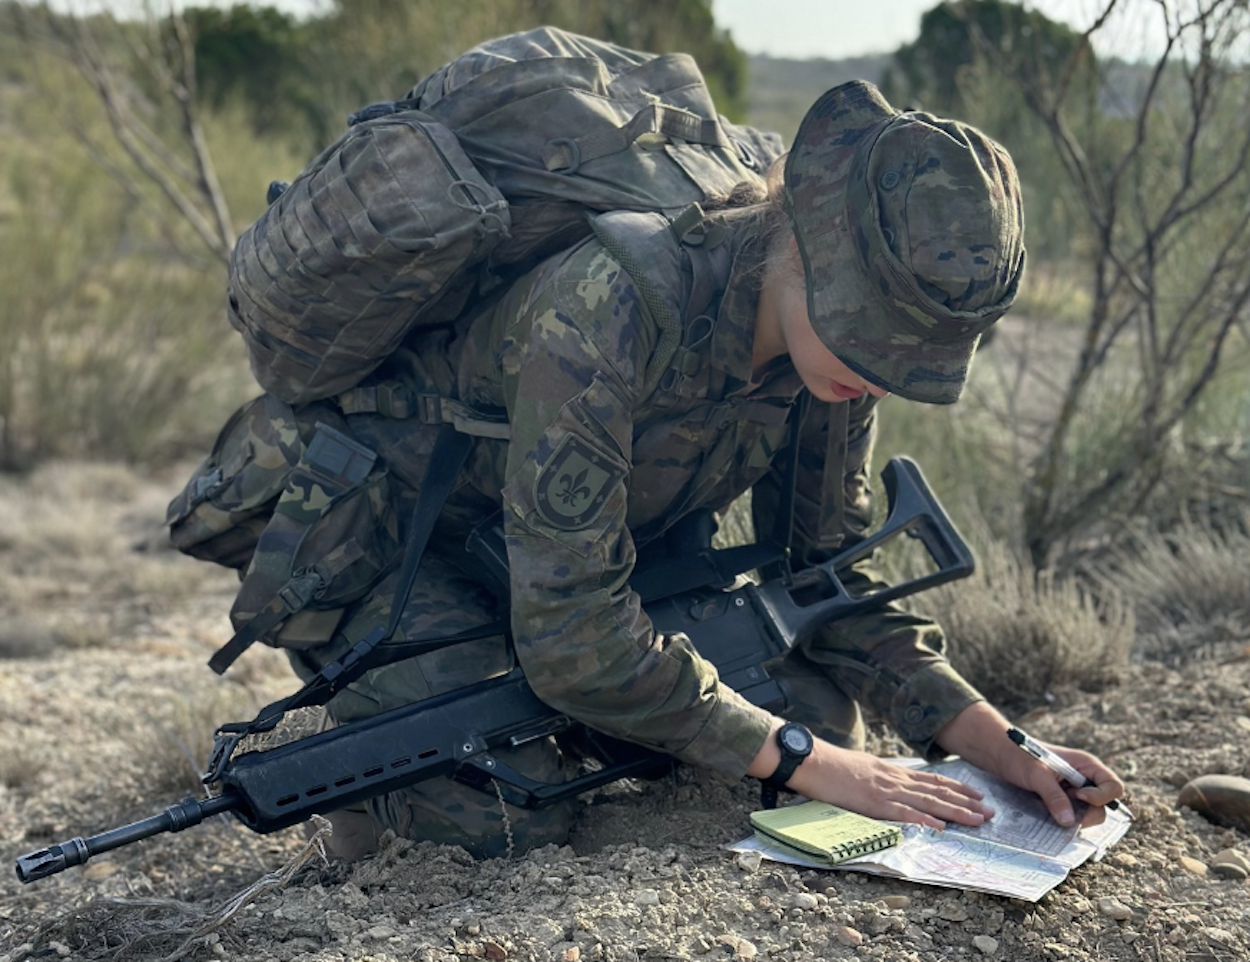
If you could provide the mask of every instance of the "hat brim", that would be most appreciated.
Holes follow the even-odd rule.
[[[960,396],[981,330],[981,311],[966,316],[970,324],[936,324],[962,317],[943,308],[917,287],[881,237],[873,185],[868,182],[872,146],[900,116],[869,83],[855,82],[828,90],[806,115],[786,163],[786,199],[805,273],[809,319],[822,342],[836,357],[870,383],[905,398],[928,403],[953,403]]]

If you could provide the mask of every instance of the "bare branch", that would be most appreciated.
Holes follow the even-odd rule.
[[[176,214],[221,265],[227,263],[236,238],[228,206],[216,174],[194,96],[194,44],[180,16],[171,13],[168,27],[169,43],[161,43],[161,28],[149,7],[146,44],[138,44],[135,29],[118,29],[118,37],[133,59],[154,78],[159,93],[178,114],[180,134],[171,139],[163,137],[136,113],[131,97],[125,90],[125,72],[113,64],[100,45],[97,32],[110,21],[102,14],[90,23],[72,13],[58,14],[44,5],[36,9],[50,41],[47,48],[73,66],[95,93],[109,123],[110,133],[129,161],[130,169],[123,169],[101,152],[92,158],[134,198],[147,197],[146,184],[162,196]],[[155,213],[163,235],[172,236],[169,214],[150,202],[141,204],[145,211]],[[182,155],[190,155],[190,165]]]

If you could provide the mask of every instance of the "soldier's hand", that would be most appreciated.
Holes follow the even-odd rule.
[[[1075,824],[1073,797],[1092,806],[1101,806],[1124,796],[1124,785],[1111,769],[1092,754],[1060,746],[1048,746],[1095,785],[1085,788],[1065,788],[1060,777],[1009,739],[1006,734],[1010,724],[1000,713],[983,701],[969,706],[953,718],[938,734],[938,742],[947,751],[959,755],[971,763],[1039,796],[1056,822],[1067,827]]]
[[[982,794],[975,789],[960,782],[934,773],[921,772],[882,760],[868,753],[841,748],[817,737],[812,753],[797,768],[787,784],[790,789],[810,799],[824,801],[874,818],[920,824],[941,830],[949,821],[975,827],[994,815],[993,810],[981,802]],[[772,732],[748,769],[747,775],[767,779],[776,769],[781,758],[774,735],[783,722],[775,718]]]
[[[938,774],[918,771],[882,760],[868,753],[841,748],[818,740],[812,754],[799,767],[787,786],[807,798],[820,800],[878,819],[919,824],[941,830],[950,822],[977,827],[995,814],[994,810],[983,803],[981,793],[965,784]]]

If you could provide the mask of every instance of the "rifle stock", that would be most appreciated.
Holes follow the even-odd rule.
[[[618,779],[644,774],[672,762],[645,748],[590,732],[604,767],[568,782],[547,785],[524,777],[494,756],[491,751],[570,730],[578,724],[545,704],[533,692],[518,667],[508,674],[265,751],[247,751],[217,767],[220,794],[202,800],[189,798],[148,819],[85,839],[80,837],[17,858],[17,878],[27,883],[85,863],[90,857],[160,833],[181,831],[217,814],[230,812],[251,831],[269,833],[429,778],[447,776],[490,792],[492,781],[512,804],[529,808],[544,807]],[[647,601],[644,591],[644,607],[659,632],[685,632],[698,652],[715,665],[722,680],[756,704],[779,713],[786,708],[787,694],[766,668],[822,625],[972,573],[974,562],[971,553],[911,459],[895,458],[882,471],[890,506],[886,522],[878,532],[822,563],[787,577],[724,591],[729,558],[746,558],[741,549],[703,550],[696,564],[707,572],[701,586]],[[865,597],[850,597],[839,574],[900,534],[919,539],[937,570]]]

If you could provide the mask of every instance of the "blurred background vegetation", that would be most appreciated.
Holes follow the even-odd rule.
[[[235,238],[262,211],[268,182],[289,179],[343,130],[346,114],[367,102],[397,98],[427,73],[483,39],[547,23],[647,51],[689,51],[701,65],[723,114],[791,138],[805,110],[822,91],[851,78],[874,80],[895,105],[959,117],[985,129],[1012,150],[1024,182],[1030,269],[1019,303],[983,349],[964,399],[953,409],[885,402],[879,463],[897,452],[913,455],[987,563],[978,580],[986,602],[960,631],[991,648],[1019,628],[1023,645],[1053,645],[1072,680],[1105,676],[1097,651],[1071,657],[1073,640],[1101,623],[1105,661],[1121,659],[1135,608],[1157,613],[1168,591],[1139,564],[1144,557],[1186,557],[1191,574],[1209,563],[1212,578],[1246,532],[1250,265],[1250,86],[1246,5],[1236,0],[1139,4],[1141,17],[1160,17],[1171,45],[1152,59],[1098,57],[1086,36],[1008,0],[935,2],[916,41],[888,55],[843,61],[748,58],[714,21],[709,0],[506,0],[455,4],[434,0],[334,0],[303,20],[263,5],[182,8],[181,15],[119,21],[108,15],[74,17],[39,4],[1,0],[0,10],[0,471],[22,472],[65,457],[161,466],[203,451],[227,414],[255,392],[242,347],[222,312],[226,262]],[[1043,689],[1065,678],[1033,679]],[[1002,671],[987,655],[985,674]],[[1021,628],[1026,609],[1040,619]]]

